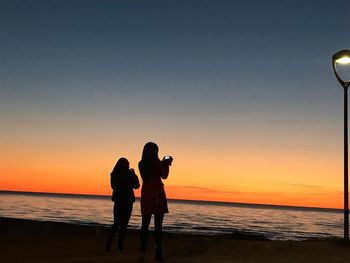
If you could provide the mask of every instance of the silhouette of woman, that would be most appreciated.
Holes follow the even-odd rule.
[[[106,251],[110,253],[112,241],[119,228],[118,242],[119,240],[118,248],[120,252],[124,253],[123,246],[126,233],[127,226],[131,215],[135,198],[133,189],[139,188],[140,186],[138,178],[133,169],[129,169],[129,161],[125,158],[120,158],[117,162],[110,176],[110,180],[111,188],[113,189],[112,200],[114,203],[114,222],[112,227],[108,235],[106,246]]]
[[[167,200],[162,179],[167,179],[169,172],[169,167],[173,160],[171,156],[164,157],[162,161],[158,158],[158,147],[154,142],[149,142],[144,145],[141,161],[139,163],[139,168],[143,183],[142,182],[141,197],[141,203],[142,225],[140,233],[140,240],[141,246],[139,260],[144,262],[149,227],[152,215],[154,213],[155,237],[155,241],[156,245],[155,256],[156,261],[163,261],[162,252],[162,226],[164,214],[168,212]]]

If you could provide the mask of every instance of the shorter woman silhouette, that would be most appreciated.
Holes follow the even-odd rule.
[[[117,162],[111,174],[110,179],[111,186],[113,190],[112,199],[114,203],[114,222],[112,227],[109,233],[106,244],[106,251],[110,253],[112,241],[119,228],[119,234],[118,238],[119,240],[118,249],[124,254],[123,246],[126,233],[127,226],[131,215],[135,198],[133,189],[139,188],[140,186],[138,178],[133,169],[129,169],[129,161],[125,158],[120,158]]]

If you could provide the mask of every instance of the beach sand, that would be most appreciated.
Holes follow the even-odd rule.
[[[125,247],[128,253],[122,254],[116,250],[116,242],[113,243],[113,249],[111,254],[105,254],[104,249],[107,227],[86,226],[62,223],[44,222],[25,220],[0,218],[0,262],[58,262],[62,263],[71,262],[138,262],[139,240],[138,231],[128,230]],[[340,239],[304,241],[274,241],[254,240],[239,240],[232,236],[204,236],[164,233],[164,254],[165,262],[238,262],[242,263],[265,262],[345,262],[350,262],[350,244]],[[149,243],[145,262],[154,262],[154,240],[152,231],[149,236]],[[244,237],[237,237],[243,239]]]

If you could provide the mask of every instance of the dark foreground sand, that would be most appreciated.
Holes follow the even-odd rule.
[[[104,253],[104,247],[106,232],[106,227],[84,226],[60,223],[30,221],[28,220],[8,219],[0,218],[0,262],[4,263],[11,262],[58,262],[62,263],[71,262],[137,262],[138,254],[138,231],[128,231],[126,244],[127,254],[121,254],[114,249],[110,255]],[[340,240],[320,240],[296,242],[288,241],[237,240],[231,236],[199,236],[164,233],[164,256],[167,262],[240,262],[244,263],[261,262],[345,262],[350,262],[350,244]],[[154,262],[154,250],[153,233],[150,233],[149,244],[145,262]]]

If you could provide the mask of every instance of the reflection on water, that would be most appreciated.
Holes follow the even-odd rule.
[[[229,234],[235,231],[248,232],[262,234],[273,240],[300,240],[309,238],[342,237],[342,213],[338,211],[327,210],[297,209],[282,207],[275,207],[248,205],[223,204],[204,202],[186,202],[169,200],[169,207],[170,213],[164,217],[164,231],[200,234]],[[113,204],[108,197],[96,197],[70,196],[19,194],[0,193],[0,217],[8,217],[38,220],[57,221],[84,224],[111,224],[113,220],[112,216]],[[141,223],[140,208],[140,203],[136,200],[130,223],[130,228],[138,229]]]

